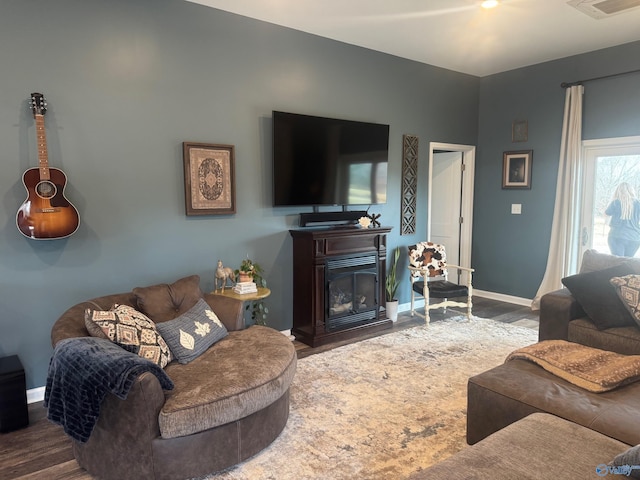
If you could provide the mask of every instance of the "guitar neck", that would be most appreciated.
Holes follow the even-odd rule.
[[[44,117],[42,114],[34,114],[36,128],[38,152],[38,157],[40,177],[41,181],[50,180],[50,173],[48,161],[47,144]]]

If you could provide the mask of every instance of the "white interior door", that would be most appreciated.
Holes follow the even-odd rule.
[[[448,262],[467,267],[472,267],[471,256],[473,213],[474,172],[475,164],[475,146],[431,142],[429,152],[429,164],[427,222],[427,239],[431,241],[441,241],[447,248]],[[454,242],[450,248],[451,238],[458,230],[458,242]],[[466,274],[459,281],[466,282]]]
[[[431,181],[432,197],[431,224],[431,235],[428,240],[445,246],[448,262],[459,265],[460,239],[461,198],[462,176],[462,152],[456,151],[436,152],[433,156],[433,165]]]

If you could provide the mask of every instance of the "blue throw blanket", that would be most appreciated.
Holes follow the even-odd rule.
[[[81,337],[62,340],[56,346],[50,362],[45,392],[44,406],[48,409],[48,419],[62,426],[65,432],[73,438],[83,443],[88,440],[98,418],[102,401],[109,391],[121,399],[125,399],[135,379],[144,372],[152,372],[158,379],[163,389],[169,390],[173,389],[173,383],[164,371],[156,364],[124,349],[108,340],[94,337]]]

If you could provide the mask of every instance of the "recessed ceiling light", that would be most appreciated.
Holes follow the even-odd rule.
[[[490,9],[498,6],[499,3],[498,0],[486,0],[481,3],[481,6],[486,9]]]

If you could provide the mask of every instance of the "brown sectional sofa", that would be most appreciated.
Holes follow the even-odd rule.
[[[469,379],[468,394],[467,440],[469,444],[474,444],[492,433],[521,418],[534,412],[547,412],[583,425],[626,443],[640,444],[640,383],[634,383],[606,393],[591,393],[563,380],[535,365],[523,360],[513,360]],[[627,354],[640,354],[640,327],[628,325],[599,330],[567,288],[543,295],[541,302],[539,340],[567,340],[596,348]],[[629,261],[635,265],[637,261],[587,250],[582,262],[581,273],[597,272]]]
[[[640,354],[640,328],[631,320],[628,325],[615,326],[610,328],[599,329],[593,319],[588,316],[583,308],[566,287],[545,295],[541,298],[540,307],[540,319],[539,340],[561,339],[601,349],[628,355]],[[593,250],[587,250],[584,255],[580,271],[581,275],[600,271],[626,263],[640,269],[640,259],[632,259],[599,253]]]
[[[527,478],[535,479],[558,478],[568,479],[597,478],[607,475],[595,472],[632,445],[640,445],[640,381],[603,393],[592,393],[563,380],[532,363],[524,360],[512,360],[471,378],[468,382],[467,440],[471,446],[445,461],[426,470],[414,478],[444,479]],[[632,321],[609,328],[599,328],[567,288],[544,295],[541,300],[539,340],[565,340],[623,354],[640,354],[640,328]],[[598,272],[625,263],[635,270],[640,264],[638,260],[612,256],[588,250],[583,258],[581,273]],[[599,292],[595,292],[596,300],[600,301]]]
[[[51,333],[53,346],[65,338],[90,336],[84,324],[85,308],[108,310],[115,304],[129,305],[141,310],[152,311],[156,317],[166,321],[183,314],[195,303],[194,298],[203,297],[230,333],[189,364],[171,363],[164,369],[175,385],[172,391],[163,391],[156,376],[145,372],[136,379],[125,401],[109,393],[103,402],[97,423],[88,441],[83,443],[72,439],[74,456],[80,465],[93,475],[102,479],[181,479],[201,476],[227,468],[249,458],[270,444],[280,433],[286,424],[289,413],[289,387],[295,374],[297,358],[292,342],[278,331],[262,326],[244,327],[243,307],[241,301],[222,296],[202,293],[196,285],[197,293],[185,291],[185,281],[179,281],[171,285],[164,284],[149,287],[153,294],[144,299],[153,299],[152,305],[141,305],[141,298],[132,292],[110,295],[83,302],[70,308],[55,322]],[[163,433],[168,423],[174,425],[180,423],[181,435]],[[193,276],[186,279],[191,288],[200,278]]]

